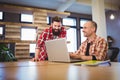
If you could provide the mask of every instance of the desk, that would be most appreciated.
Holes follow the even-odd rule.
[[[0,63],[0,80],[120,80],[120,63],[114,62],[110,63],[113,65],[104,67],[102,66],[93,66],[95,67],[87,66],[77,66],[72,64],[74,63],[64,63],[50,62],[46,61],[36,62],[27,61],[23,62],[8,62]]]

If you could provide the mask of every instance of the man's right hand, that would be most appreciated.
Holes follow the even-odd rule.
[[[73,53],[75,52],[70,52],[69,54],[71,58],[76,59],[81,59],[81,55],[79,54],[76,53],[78,52]]]
[[[39,57],[38,56],[40,55],[37,55],[41,52],[40,51],[39,49],[35,49],[35,57],[31,60],[35,62],[40,61]]]
[[[40,61],[40,59],[36,57],[31,60],[35,62],[36,62]]]

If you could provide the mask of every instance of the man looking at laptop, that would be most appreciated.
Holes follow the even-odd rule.
[[[40,35],[36,45],[35,56],[33,59],[34,61],[38,61],[47,60],[48,57],[47,57],[45,45],[45,41],[48,40],[52,40],[58,38],[65,38],[66,36],[66,30],[62,25],[62,18],[61,18],[57,16],[56,16],[52,18],[52,22],[50,27],[48,28],[50,29],[45,29]]]
[[[96,35],[97,25],[94,21],[89,21],[85,23],[83,27],[83,33],[86,38],[87,36],[87,39],[83,42],[79,48],[75,53],[71,53],[70,56],[72,58],[74,58],[84,60],[105,60],[106,59],[107,51],[107,43],[105,39],[100,37]]]

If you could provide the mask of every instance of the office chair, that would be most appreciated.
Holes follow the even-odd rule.
[[[119,53],[119,48],[115,47],[110,47],[108,50],[108,55],[109,59],[113,62],[114,62],[118,61],[116,59]]]

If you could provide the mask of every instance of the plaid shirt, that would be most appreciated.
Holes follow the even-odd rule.
[[[107,50],[108,48],[106,40],[100,37],[99,38],[96,34],[96,38],[95,36],[94,40],[90,41],[89,55],[92,55],[90,56],[94,55],[95,56],[97,60],[105,60],[107,55]],[[86,47],[87,47],[88,40],[86,39],[81,45],[77,52],[79,52],[76,54],[80,55],[78,54],[82,55],[85,55],[86,51]]]
[[[46,40],[50,40],[54,39],[54,36],[52,32],[52,27],[49,27],[49,29],[45,29],[40,35],[38,40],[37,43],[36,47],[40,49],[39,59],[42,60],[46,60],[47,59],[47,55],[45,46],[45,42]],[[61,38],[67,37],[66,36],[66,31],[64,27],[61,27],[61,32],[59,36],[56,37]]]

